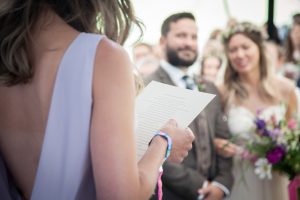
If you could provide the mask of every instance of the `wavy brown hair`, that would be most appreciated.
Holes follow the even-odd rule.
[[[39,17],[45,10],[49,8],[56,12],[60,17],[79,32],[96,33],[104,34],[109,38],[121,44],[127,39],[132,24],[136,24],[141,29],[139,21],[135,18],[132,6],[129,0],[1,0],[0,5],[0,25],[1,29],[0,34],[0,84],[4,84],[9,86],[29,82],[33,76],[34,70],[30,63],[29,47],[31,32]]]
[[[291,28],[288,33],[288,36],[286,40],[285,47],[286,51],[285,52],[285,62],[290,62],[296,64],[297,64],[297,62],[293,56],[293,54],[295,50],[293,42],[291,37],[291,33],[292,29],[296,26],[300,26],[300,19],[297,20],[299,21],[295,20],[293,23]]]
[[[239,75],[237,71],[235,71],[228,58],[228,46],[230,41],[233,36],[237,34],[241,34],[245,36],[255,43],[259,50],[259,62],[260,82],[258,90],[261,97],[267,100],[272,102],[277,100],[276,92],[272,89],[270,75],[271,77],[271,69],[268,62],[264,42],[264,38],[260,28],[248,22],[243,22],[237,24],[233,27],[227,30],[223,35],[223,40],[225,48],[226,57],[228,59],[224,77],[224,83],[226,91],[224,99],[226,107],[235,101],[234,100],[238,103],[248,98],[249,94],[247,90],[241,81]]]

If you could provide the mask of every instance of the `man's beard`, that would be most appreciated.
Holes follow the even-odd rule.
[[[187,68],[192,65],[196,61],[198,53],[196,53],[198,52],[187,47],[185,48],[180,48],[176,50],[171,48],[168,46],[167,45],[166,50],[167,61],[172,65],[179,68]],[[180,58],[179,55],[178,55],[181,50],[189,50],[194,52],[195,53],[195,57],[189,60]]]

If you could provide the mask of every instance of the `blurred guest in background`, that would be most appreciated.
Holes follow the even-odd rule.
[[[152,73],[158,68],[159,64],[159,60],[156,55],[156,53],[153,48],[153,46],[147,43],[137,43],[133,48],[133,60],[135,64],[137,70],[140,74],[140,75],[144,77]]]
[[[211,82],[215,82],[217,78],[218,73],[222,65],[222,59],[220,56],[214,55],[206,55],[201,59],[200,76],[200,77],[206,80]]]
[[[133,56],[133,60],[136,64],[138,62],[145,57],[152,55],[153,55],[152,45],[151,47],[151,45],[147,43],[141,42],[142,43],[138,43],[134,45],[132,51]]]
[[[300,83],[299,78],[300,72],[299,67],[300,69],[300,14],[296,14],[293,16],[293,20],[291,28],[288,35],[285,48],[286,53],[285,56],[285,74],[287,77],[297,81],[297,86],[300,87]]]
[[[281,74],[283,73],[284,55],[284,51],[283,49],[280,45],[273,41],[266,41],[266,51],[268,59],[271,65],[274,69],[276,73]]]

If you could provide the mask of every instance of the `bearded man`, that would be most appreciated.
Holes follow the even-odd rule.
[[[176,164],[168,162],[164,163],[163,168],[164,172],[162,177],[163,185],[163,200],[194,200],[198,199],[213,200],[220,200],[230,195],[230,191],[233,183],[233,177],[231,172],[232,160],[218,155],[214,147],[213,138],[218,137],[228,139],[229,135],[226,118],[222,111],[218,90],[212,83],[206,82],[201,85],[203,92],[213,93],[217,95],[214,99],[196,118],[189,126],[193,131],[195,135],[195,140],[191,151],[181,164]],[[190,13],[177,13],[170,16],[164,21],[161,30],[160,44],[164,55],[159,67],[156,71],[145,79],[146,84],[153,80],[167,84],[194,90],[198,90],[198,83],[191,77],[187,75],[188,68],[196,61],[198,54],[197,27],[194,16]],[[151,199],[158,199],[154,197]]]

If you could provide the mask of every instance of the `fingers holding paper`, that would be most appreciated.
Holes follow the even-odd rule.
[[[188,151],[192,148],[192,141],[193,143],[195,137],[194,136],[193,132],[188,128],[180,128],[177,126],[177,122],[175,120],[171,119],[165,124],[161,130],[163,132],[164,132],[168,133],[172,140],[172,148],[171,153],[168,159],[168,161],[179,163],[183,161],[184,158],[188,155]]]

